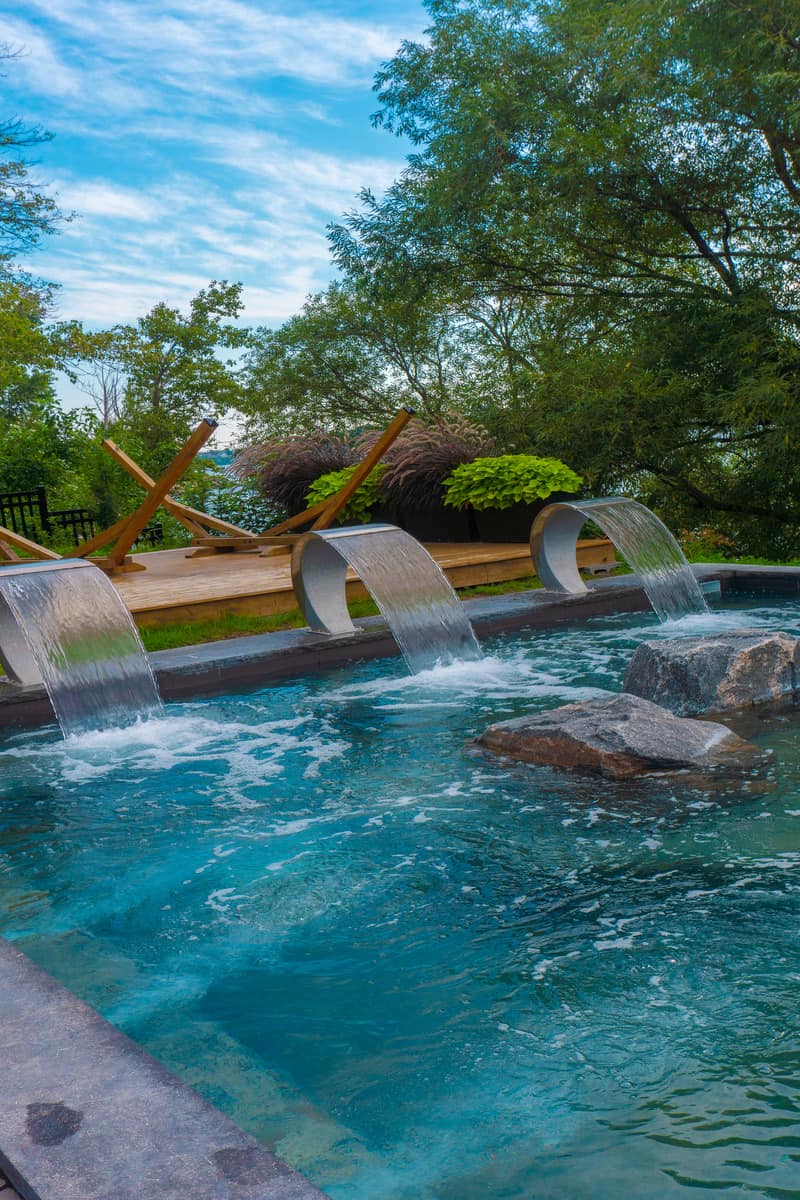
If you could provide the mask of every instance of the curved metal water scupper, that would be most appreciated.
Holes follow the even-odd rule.
[[[112,728],[161,711],[161,703],[155,681],[131,615],[108,577],[89,561],[64,559],[55,561],[10,564],[0,567],[0,656],[10,678],[23,685],[45,685],[64,735],[90,728]]]
[[[552,590],[575,594],[588,591],[578,572],[576,546],[582,526],[588,519],[597,524],[615,545],[631,568],[640,576],[643,587],[660,621],[676,619],[691,613],[704,613],[709,611],[698,583],[677,541],[656,515],[644,505],[626,497],[608,497],[577,502],[560,502],[548,506],[536,516],[531,533],[531,551],[536,572],[544,586]]]
[[[295,545],[292,561],[292,579],[298,603],[311,629],[331,636],[357,633],[348,612],[346,600],[346,574],[349,566],[356,572],[383,613],[412,673],[443,663],[481,658],[481,652],[469,621],[453,589],[435,561],[415,538],[395,526],[374,524],[309,533]]]

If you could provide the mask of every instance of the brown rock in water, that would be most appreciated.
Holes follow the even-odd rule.
[[[573,769],[619,779],[645,773],[690,769],[708,771],[723,765],[738,765],[739,755],[744,765],[755,749],[722,724],[679,718],[665,708],[624,692],[617,696],[580,702],[543,713],[537,713],[492,725],[476,740],[476,745],[493,753],[531,763]]]
[[[737,709],[775,701],[792,695],[800,685],[800,640],[787,634],[742,629],[718,635],[644,642],[637,647],[627,669],[623,682],[623,691],[657,702],[682,716]]]

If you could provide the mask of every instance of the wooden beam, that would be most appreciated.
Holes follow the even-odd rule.
[[[218,425],[216,421],[204,418],[172,461],[154,484],[139,507],[129,517],[125,527],[108,555],[111,569],[121,566],[125,557],[142,530],[149,522],[171,488],[181,476],[199,451],[212,435]]]
[[[277,536],[306,523],[323,512],[330,501],[325,500],[302,512],[264,531],[264,536]]]
[[[162,504],[173,515],[197,538],[205,535],[205,527],[214,529],[236,536],[250,536],[250,532],[222,519],[211,516],[184,504],[167,494],[163,499]],[[105,439],[102,443],[102,448],[112,456],[140,485],[149,490],[155,486],[155,480],[142,469],[138,464],[110,439]]]
[[[162,482],[167,480],[166,491],[174,484],[217,427],[217,422],[204,418],[159,479],[154,481],[141,505],[131,514],[120,519],[111,526],[75,547],[68,557],[85,557],[118,541],[106,557],[96,563],[105,570],[120,569],[128,552],[141,531],[163,501]],[[153,496],[159,496],[154,506],[152,500]]]
[[[129,517],[120,518],[116,523],[75,547],[66,557],[85,557],[111,543],[126,527]]]
[[[255,534],[191,508],[167,495],[162,500],[163,505],[192,531],[198,557],[217,552],[253,549],[260,546],[275,548],[281,543],[296,540],[290,532],[313,522],[311,529],[326,529],[371,471],[414,414],[414,410],[404,406],[378,439],[373,447],[356,467],[348,483],[333,496],[269,528],[262,533]],[[102,445],[142,486],[153,487],[154,483],[136,463],[109,439]],[[204,530],[196,531],[190,522],[228,534],[223,538],[214,538],[207,535]]]
[[[356,469],[346,484],[332,497],[323,511],[310,528],[315,531],[328,528],[353,495],[378,463],[385,452],[396,439],[414,414],[414,410],[408,407],[403,407]]]
[[[56,552],[51,550],[4,527],[0,526],[0,541],[30,554],[36,559],[52,561],[58,560],[63,557]]]
[[[414,414],[414,410],[405,406],[397,415],[356,469],[347,484],[333,496],[264,531],[266,535],[277,536],[312,521],[311,528],[315,530],[327,528],[374,467]]]

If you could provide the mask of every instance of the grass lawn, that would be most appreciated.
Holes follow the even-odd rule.
[[[288,612],[264,616],[228,616],[206,621],[178,623],[140,631],[145,648],[149,652],[256,634],[303,627],[306,622],[298,608]],[[543,586],[534,574],[522,578],[504,582],[458,589],[458,595],[463,598],[481,595],[496,595],[525,591]],[[379,610],[372,600],[365,599],[349,602],[348,609],[353,618],[376,615]]]

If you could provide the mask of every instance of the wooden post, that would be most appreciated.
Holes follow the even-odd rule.
[[[113,571],[122,569],[128,552],[171,488],[184,472],[192,460],[213,433],[217,426],[217,422],[205,417],[200,423],[187,441],[157,481],[153,481],[144,500],[135,511],[76,547],[68,557],[85,557],[97,550],[115,543],[105,558],[96,560],[96,565],[104,569]],[[137,566],[127,569],[144,569]]]
[[[357,467],[348,481],[329,501],[323,511],[310,528],[315,531],[328,528],[341,510],[378,463],[388,448],[395,440],[414,414],[414,410],[405,406],[397,415],[362,461]]]
[[[170,495],[165,495],[161,504],[173,515],[196,537],[205,537],[205,527],[235,536],[253,536],[250,532],[230,523],[187,506]],[[148,490],[155,486],[155,481],[131,458],[110,439],[105,439],[101,446],[142,486]]]
[[[212,435],[217,426],[217,421],[204,418],[187,441],[150,490],[142,503],[127,520],[125,527],[108,555],[108,566],[112,569],[121,567],[125,557],[141,531],[149,522],[171,488],[181,476],[199,451]]]
[[[19,549],[31,554],[36,560],[59,560],[62,556],[56,552],[51,550],[4,527],[0,527],[0,543]],[[12,558],[6,561],[13,561]]]

